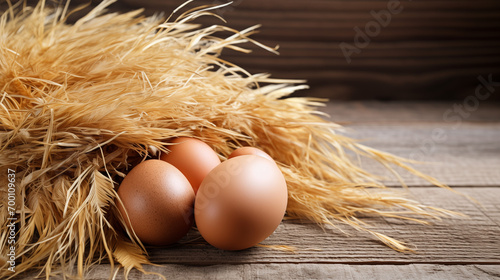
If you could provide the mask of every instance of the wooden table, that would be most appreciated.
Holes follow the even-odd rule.
[[[480,203],[474,203],[465,197],[431,185],[406,173],[401,173],[409,185],[410,196],[426,204],[464,213],[470,218],[456,218],[436,221],[430,226],[400,220],[366,217],[376,230],[414,245],[418,253],[398,253],[380,243],[367,234],[358,232],[348,226],[337,224],[344,233],[332,228],[322,229],[311,223],[292,221],[284,221],[272,236],[262,243],[269,245],[289,245],[297,248],[295,253],[260,247],[237,252],[222,251],[212,247],[202,241],[166,249],[150,249],[151,260],[162,266],[147,266],[148,270],[158,272],[170,279],[500,279],[500,104],[480,103],[478,109],[453,120],[443,115],[461,102],[419,103],[342,102],[330,104],[322,110],[332,115],[331,120],[344,124],[348,135],[363,140],[367,145],[402,156],[418,159],[424,159],[433,163],[420,166],[420,170],[436,177],[459,191],[476,199]],[[86,279],[108,279],[111,266],[101,263],[90,271]],[[361,163],[367,169],[380,174],[388,175],[382,168],[373,162],[366,161]],[[159,279],[153,275],[143,275],[136,271],[132,271],[129,279]],[[387,179],[385,184],[396,187],[400,186],[395,180]],[[117,279],[123,279],[123,274],[120,270]],[[35,274],[26,274],[29,280]],[[198,235],[192,232],[190,238]]]

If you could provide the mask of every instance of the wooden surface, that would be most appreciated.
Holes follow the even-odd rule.
[[[448,219],[426,226],[399,220],[365,217],[374,229],[416,246],[417,254],[401,254],[389,249],[368,235],[341,224],[324,230],[310,223],[285,220],[273,235],[262,244],[294,246],[298,251],[293,253],[258,247],[238,252],[221,251],[204,243],[196,232],[191,232],[188,239],[198,238],[199,242],[162,249],[150,249],[151,260],[161,265],[145,268],[162,274],[171,279],[500,279],[500,105],[487,102],[500,99],[497,88],[488,101],[480,103],[478,109],[454,119],[445,116],[447,112],[474,94],[479,75],[486,77],[491,74],[495,82],[500,80],[500,0],[438,0],[400,1],[404,11],[391,17],[391,22],[348,62],[338,44],[344,42],[352,44],[356,34],[354,28],[362,28],[374,19],[369,12],[384,10],[389,1],[291,0],[234,0],[232,6],[215,12],[227,19],[227,25],[238,30],[262,23],[261,33],[253,37],[271,46],[280,45],[280,55],[276,56],[253,47],[254,54],[246,55],[225,51],[222,58],[240,65],[252,73],[265,72],[272,73],[273,77],[307,79],[311,89],[300,94],[332,97],[337,99],[362,98],[401,99],[458,98],[459,102],[421,103],[339,102],[322,109],[331,115],[331,119],[346,126],[345,134],[362,140],[366,145],[405,157],[432,162],[418,168],[480,202],[476,204],[462,196],[430,186],[424,181],[403,172],[403,177],[410,186],[408,196],[430,205],[463,212],[470,218]],[[147,14],[162,12],[168,14],[185,0],[120,0],[111,9],[122,11],[145,7]],[[85,279],[108,279],[110,268],[108,263],[93,267]],[[388,172],[372,161],[364,160],[361,165],[374,173],[387,176]],[[158,279],[153,275],[144,275],[132,270],[130,279]],[[218,4],[226,2],[217,0],[199,0],[192,4]],[[222,23],[210,18],[201,18],[198,22],[205,24]],[[383,181],[390,186],[399,186],[394,178],[388,177]],[[23,274],[19,279],[32,279],[37,272]],[[82,3],[88,0],[75,0],[71,3]],[[120,270],[117,279],[124,279]]]
[[[413,245],[418,252],[405,254],[393,251],[366,234],[358,232],[345,225],[337,224],[338,229],[330,228],[322,229],[308,222],[284,221],[273,234],[262,244],[269,245],[288,245],[297,248],[294,253],[259,247],[237,252],[231,252],[215,249],[201,240],[198,234],[193,230],[185,240],[197,240],[197,242],[166,248],[149,248],[151,260],[162,266],[147,266],[148,270],[163,274],[170,279],[500,279],[500,104],[485,104],[458,125],[442,120],[442,113],[454,103],[422,103],[341,102],[329,104],[323,111],[330,113],[332,119],[346,124],[347,135],[356,135],[366,139],[367,145],[407,157],[420,149],[422,143],[431,137],[433,130],[442,128],[449,137],[444,141],[434,142],[435,149],[424,156],[441,164],[439,168],[424,166],[420,168],[449,184],[460,192],[477,200],[479,204],[471,202],[468,198],[430,185],[407,176],[410,187],[407,195],[425,204],[465,213],[469,218],[455,218],[435,221],[429,226],[401,220],[364,217],[374,229]],[[109,264],[102,264],[91,270],[85,279],[107,279],[110,274]],[[132,270],[130,279],[158,279],[153,275],[144,275]],[[375,164],[368,161],[363,163],[366,169],[376,172],[382,170]],[[34,273],[25,274],[25,279],[31,279]],[[121,270],[116,279],[124,279]],[[396,185],[395,181],[388,180],[389,184]]]
[[[297,94],[345,99],[413,100],[418,99],[462,99],[473,93],[479,82],[476,77],[492,75],[495,82],[500,81],[500,0],[420,0],[416,1],[402,0],[273,0],[232,0],[233,4],[213,11],[227,20],[227,24],[213,17],[201,17],[194,22],[207,26],[213,24],[224,24],[239,31],[260,23],[260,32],[252,37],[270,46],[280,45],[280,55],[272,54],[252,45],[246,45],[255,52],[249,55],[228,50],[223,52],[223,58],[243,67],[251,73],[269,73],[278,78],[306,79],[311,88]],[[109,10],[124,12],[145,7],[145,14],[163,13],[167,16],[186,0],[118,0]],[[388,3],[399,2],[400,13],[393,13],[385,26],[379,25],[372,14],[387,10]],[[201,5],[215,5],[231,2],[230,0],[195,0],[179,13]],[[358,49],[347,60],[341,47],[342,42]],[[356,29],[364,31],[366,26],[372,26],[372,33],[368,32],[366,45]],[[98,4],[102,0],[72,0],[71,4]],[[46,0],[48,7],[61,0]],[[500,100],[500,95],[492,94],[489,99]],[[88,9],[71,17],[74,19]],[[39,0],[21,0],[35,3]]]
[[[254,38],[270,46],[280,45],[280,56],[275,55],[251,46],[255,53],[248,55],[227,51],[223,53],[225,59],[242,66],[251,73],[262,72],[270,73],[275,77],[284,78],[307,79],[311,89],[299,94],[347,99],[373,98],[382,99],[436,99],[462,98],[473,93],[478,83],[477,76],[492,74],[497,82],[500,78],[500,1],[490,0],[465,1],[461,0],[438,0],[398,1],[401,12],[392,14],[386,26],[373,27],[374,33],[368,37],[369,42],[365,46],[355,43],[356,27],[364,31],[366,26],[376,22],[372,14],[387,11],[390,0],[353,1],[331,0],[233,0],[233,5],[214,11],[228,20],[226,25],[239,30],[258,24],[262,24],[260,31]],[[146,13],[164,12],[168,14],[185,0],[123,0],[120,9],[146,8]],[[360,51],[350,55],[350,63],[346,58],[341,47],[342,42],[355,47]],[[192,3],[192,7],[204,4],[221,4],[231,1],[219,0],[199,0]],[[222,24],[217,19],[204,17],[196,21],[205,24]],[[499,95],[492,95],[492,99],[500,100]]]
[[[500,278],[500,268],[496,265],[446,265],[424,264],[394,265],[364,265],[328,264],[296,264],[288,263],[286,264],[251,264],[233,265],[229,267],[225,265],[201,266],[167,265],[160,268],[153,267],[152,271],[164,273],[168,279],[241,279],[379,279],[390,280],[413,279],[434,279],[438,280],[449,279],[455,280],[460,279],[488,280]],[[104,280],[103,275],[109,275],[109,266],[103,265],[89,274],[87,280]],[[139,273],[131,272],[129,278],[135,280],[158,279],[158,277],[150,275],[145,276]]]
[[[467,117],[450,120],[442,116],[449,110],[453,110],[453,106],[460,102],[438,102],[426,103],[404,102],[333,102],[323,110],[329,114],[331,120],[345,125],[347,135],[360,140],[370,146],[408,158],[428,162],[417,166],[420,170],[445,182],[456,187],[463,186],[500,186],[500,111],[498,104],[482,103],[476,111],[471,111]],[[364,160],[363,165],[369,170],[379,174],[390,175],[382,166]],[[402,176],[409,185],[416,185],[426,184],[425,181],[402,171]],[[400,185],[396,179],[390,178],[384,182],[389,185]]]

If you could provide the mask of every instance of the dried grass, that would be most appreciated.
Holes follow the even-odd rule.
[[[13,7],[0,17],[0,173],[3,178],[9,167],[16,170],[18,225],[16,274],[36,267],[47,277],[57,273],[82,277],[91,265],[104,259],[123,266],[127,274],[133,267],[143,271],[142,265],[149,263],[144,247],[135,238],[131,241],[116,229],[123,220],[117,213],[115,188],[133,165],[149,157],[157,157],[160,150],[166,151],[165,145],[172,137],[189,136],[198,138],[208,143],[223,159],[235,148],[246,145],[259,147],[276,159],[286,178],[289,190],[287,217],[312,220],[321,225],[333,225],[342,222],[369,233],[395,250],[402,251],[410,250],[404,243],[371,230],[358,218],[359,214],[414,219],[416,215],[426,219],[450,215],[447,211],[421,205],[387,189],[372,175],[358,167],[347,155],[347,150],[379,161],[388,167],[400,166],[440,186],[444,186],[404,164],[405,160],[367,147],[337,133],[342,127],[324,120],[316,107],[324,105],[324,100],[309,98],[285,98],[295,91],[307,88],[298,81],[272,79],[266,74],[252,74],[220,58],[221,51],[226,48],[249,52],[237,45],[249,41],[272,52],[276,50],[261,45],[249,38],[258,26],[239,31],[216,25],[203,28],[189,22],[200,16],[210,14],[210,7],[203,7],[178,16],[176,20],[165,21],[158,17],[142,17],[139,10],[124,14],[106,13],[105,9],[113,1],[105,1],[72,25],[66,24],[67,7],[49,10],[42,1],[37,7]],[[0,189],[1,255],[6,256],[7,185],[3,179]],[[222,30],[234,34],[222,39],[215,35]],[[0,278],[12,276],[3,265]]]

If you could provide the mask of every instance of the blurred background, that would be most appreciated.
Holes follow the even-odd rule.
[[[474,93],[477,86],[482,83],[477,79],[480,75],[497,83],[498,91],[492,93],[488,100],[500,100],[500,26],[500,1],[496,0],[351,0],[233,0],[233,4],[214,11],[228,21],[225,25],[239,30],[262,23],[259,34],[255,34],[253,38],[269,46],[279,45],[280,55],[275,55],[252,45],[247,46],[254,50],[252,54],[244,54],[228,50],[223,53],[223,58],[240,66],[252,73],[270,73],[276,78],[306,79],[310,89],[296,94],[329,98],[333,100],[461,100]],[[186,0],[119,0],[111,8],[117,11],[127,11],[144,7],[146,15],[162,12],[168,15]],[[218,5],[229,2],[225,0],[197,0],[189,4],[188,8],[203,5]],[[204,25],[225,24],[214,17],[203,17],[195,21]],[[86,3],[90,1],[72,0],[73,5]],[[90,4],[94,6],[101,1],[94,0]]]

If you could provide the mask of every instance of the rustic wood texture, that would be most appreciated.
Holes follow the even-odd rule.
[[[274,77],[307,79],[311,89],[298,94],[343,99],[458,99],[453,102],[430,103],[400,102],[335,102],[321,109],[331,115],[331,120],[346,125],[346,135],[363,140],[366,145],[409,158],[434,162],[417,168],[477,200],[478,204],[463,196],[435,187],[406,173],[401,174],[409,186],[408,196],[429,205],[467,213],[468,218],[453,218],[435,222],[429,226],[401,220],[364,217],[374,229],[413,245],[417,250],[417,254],[405,254],[394,252],[367,234],[358,232],[346,225],[336,224],[337,228],[321,228],[308,222],[284,221],[273,235],[262,244],[287,245],[297,248],[294,253],[258,247],[238,252],[221,251],[206,244],[194,229],[186,239],[197,241],[169,248],[150,248],[151,260],[162,266],[147,266],[148,270],[160,273],[173,279],[500,279],[500,140],[500,105],[490,101],[500,99],[496,85],[487,100],[479,102],[477,108],[461,115],[445,113],[474,96],[479,76],[486,77],[491,74],[495,82],[500,82],[500,1],[490,0],[467,1],[436,0],[400,1],[401,13],[391,15],[391,21],[357,53],[352,54],[349,64],[339,46],[342,42],[354,44],[357,26],[361,29],[374,20],[371,11],[385,10],[389,1],[291,0],[234,0],[234,5],[215,11],[227,20],[227,25],[238,30],[261,23],[261,32],[252,37],[271,46],[280,45],[280,55],[276,56],[248,45],[255,53],[247,55],[225,50],[222,57],[254,73],[263,72],[271,73]],[[110,8],[119,12],[144,7],[146,15],[162,11],[168,14],[185,0],[120,0]],[[90,271],[85,279],[109,279],[109,264],[101,264]],[[376,174],[390,175],[371,160],[363,160],[362,166]],[[129,279],[159,279],[155,276],[132,271]],[[202,4],[222,4],[223,0],[197,0],[190,7]],[[196,21],[206,25],[222,23],[206,16]],[[399,186],[399,182],[392,177],[383,181],[390,186]],[[33,279],[37,271],[27,273],[17,279]],[[89,2],[85,0],[73,0],[74,4]],[[120,270],[117,279],[124,279]]]
[[[332,279],[358,279],[362,280],[373,279],[399,280],[403,279],[416,280],[426,279],[447,280],[468,280],[472,279],[483,280],[500,279],[500,266],[496,265],[446,265],[424,264],[396,265],[356,265],[334,264],[288,264],[247,264],[231,265],[193,266],[170,264],[159,267],[147,267],[148,270],[165,275],[169,279],[197,279],[201,280],[210,279]],[[86,280],[98,280],[105,279],[104,276],[109,275],[110,265],[102,265],[90,272]],[[136,271],[132,271],[128,279],[141,280],[156,280],[160,278],[155,275],[144,275]],[[125,279],[120,272],[115,279],[120,280]],[[35,276],[34,272],[30,276]]]
[[[500,123],[492,123],[476,124],[466,123],[457,128],[451,125],[438,123],[432,124],[419,123],[393,124],[372,124],[349,125],[345,134],[360,140],[365,145],[407,158],[424,162],[425,163],[412,165],[419,170],[440,180],[456,187],[476,185],[489,186],[499,186],[500,180],[500,159],[499,155],[500,149]],[[372,172],[386,177],[391,175],[383,166],[372,161],[363,159],[361,164],[366,169]],[[407,184],[413,186],[426,184],[425,180],[418,178],[399,168],[396,168]],[[389,177],[384,182],[389,185],[399,185],[398,181],[394,178]]]
[[[447,118],[445,114],[448,110],[453,112],[455,105],[463,105],[463,101],[417,102],[413,101],[409,102],[400,101],[394,102],[366,101],[342,101],[332,100],[325,106],[317,109],[329,115],[329,120],[348,126],[353,125],[357,125],[376,124],[380,125],[389,124],[436,124],[436,123],[448,125],[459,128],[457,124],[480,123],[488,124],[500,122],[500,103],[486,102],[479,104],[476,110],[465,111],[464,117],[459,120]]]
[[[378,278],[383,279],[401,279],[401,275],[406,275],[410,279],[496,279],[500,277],[500,188],[475,188],[461,189],[462,192],[479,200],[483,205],[475,204],[460,196],[452,195],[446,190],[431,188],[411,188],[411,193],[417,199],[433,206],[444,207],[467,214],[470,218],[450,219],[438,222],[431,226],[391,219],[366,218],[380,232],[392,235],[415,246],[419,253],[414,254],[403,254],[395,252],[367,236],[356,232],[347,226],[338,225],[347,235],[335,229],[323,230],[312,224],[304,222],[288,221],[283,222],[274,234],[263,243],[270,245],[286,244],[297,248],[296,253],[276,251],[272,249],[257,247],[237,252],[229,252],[216,249],[202,241],[174,247],[149,249],[152,261],[163,266],[158,267],[147,266],[148,270],[160,273],[172,279],[343,279],[347,274],[354,279]],[[110,272],[110,265],[104,264],[91,270],[85,279],[106,279]],[[147,275],[134,271],[131,275],[131,279],[157,279],[157,276]],[[23,279],[30,279],[36,272],[31,272]],[[193,230],[188,238],[197,237]],[[124,279],[120,271],[118,279]]]
[[[425,162],[425,164],[413,165],[419,170],[455,187],[476,185],[485,186],[499,186],[500,178],[500,103],[483,103],[476,110],[467,112],[467,117],[450,120],[442,116],[449,110],[453,110],[453,106],[460,102],[435,102],[431,103],[421,102],[364,102],[330,102],[326,108],[319,108],[330,115],[328,119],[342,124],[346,127],[345,135],[361,140],[363,144],[407,158]],[[368,171],[388,177],[383,183],[396,187],[401,184],[388,171],[379,164],[369,160],[363,160],[362,164]],[[412,186],[425,185],[426,181],[397,168],[408,185]]]
[[[426,100],[462,99],[473,94],[480,83],[478,77],[492,75],[492,81],[500,82],[500,1],[490,0],[469,1],[465,0],[421,0],[417,1],[401,0],[357,0],[353,1],[331,0],[252,0],[232,0],[233,4],[213,11],[227,20],[227,24],[213,17],[202,17],[195,21],[204,25],[223,24],[239,30],[258,24],[262,25],[259,33],[252,37],[270,46],[280,45],[280,55],[275,55],[249,44],[252,54],[244,54],[229,50],[223,52],[223,58],[241,66],[251,73],[269,73],[278,78],[306,79],[311,89],[296,93],[302,95],[329,97],[337,99]],[[168,15],[186,0],[118,0],[109,10],[121,12],[144,8],[146,15],[161,13]],[[224,0],[196,0],[178,13],[200,5],[215,5],[231,2]],[[355,51],[349,55],[350,62],[341,47],[342,43],[349,44]],[[383,21],[377,21],[373,15],[388,12],[390,17],[381,17]],[[494,93],[489,96],[488,100],[500,100],[500,94]],[[73,5],[90,3],[88,0],[72,0]],[[71,20],[88,11],[86,9],[73,15]],[[389,12],[389,4],[394,3],[396,12]],[[46,0],[49,6],[60,0]],[[92,0],[90,5],[94,6],[102,0]],[[39,0],[25,0],[33,4]]]
[[[158,263],[197,265],[234,264],[249,263],[315,263],[366,264],[402,264],[423,263],[446,264],[500,264],[500,213],[500,188],[472,188],[460,189],[461,192],[475,198],[482,203],[482,207],[459,195],[455,195],[446,190],[434,188],[411,188],[411,197],[430,205],[464,213],[470,218],[461,218],[447,219],[430,226],[400,220],[365,217],[366,222],[373,224],[373,229],[398,238],[413,245],[418,250],[417,254],[402,254],[389,249],[369,235],[357,232],[349,226],[337,223],[338,229],[332,228],[323,229],[308,222],[286,221],[281,224],[272,236],[265,240],[264,245],[288,245],[296,248],[296,253],[284,252],[269,248],[255,247],[243,251],[233,252],[216,249],[203,241],[176,246],[168,249],[150,248],[150,257]],[[186,239],[191,240],[200,236],[194,230]]]
[[[492,0],[466,1],[438,0],[398,1],[400,13],[392,13],[385,27],[376,23],[373,13],[388,10],[389,0],[357,1],[323,0],[278,0],[274,1],[260,0],[234,0],[232,5],[215,11],[227,20],[227,25],[239,30],[257,24],[262,24],[261,32],[253,37],[271,46],[280,45],[280,55],[276,56],[253,47],[254,53],[249,56],[230,51],[222,53],[224,58],[242,66],[251,72],[267,72],[276,77],[307,79],[312,89],[299,94],[347,99],[373,98],[384,99],[436,99],[463,98],[473,93],[478,83],[477,76],[492,74],[496,81],[500,81],[500,2]],[[124,0],[121,9],[145,7],[148,14],[162,11],[168,14],[185,0],[166,1],[160,0]],[[355,44],[356,28],[370,34],[368,44]],[[343,42],[358,48],[359,53],[352,53],[348,62],[340,46]],[[222,4],[230,1],[216,0],[198,0],[190,6],[202,4]],[[197,21],[206,24],[217,24],[222,22],[205,16]],[[372,33],[364,31],[366,26],[371,26]],[[489,98],[499,100],[497,93]]]
[[[226,24],[213,17],[202,17],[195,21],[204,25],[221,24],[240,30],[261,23],[260,33],[252,37],[270,46],[280,45],[280,55],[274,55],[248,43],[253,54],[244,54],[229,50],[223,52],[223,58],[241,66],[251,73],[269,73],[278,78],[306,79],[311,88],[296,94],[303,95],[329,97],[337,99],[425,100],[448,99],[462,99],[475,93],[475,89],[480,84],[478,77],[492,75],[492,81],[500,82],[500,1],[492,0],[469,1],[465,0],[421,0],[417,1],[401,0],[359,0],[353,1],[331,0],[232,0],[233,4],[213,11],[227,20]],[[144,8],[146,15],[161,13],[168,15],[185,0],[120,0],[111,6],[109,10],[121,12]],[[224,0],[196,0],[178,13],[200,5],[215,5],[231,2]],[[355,51],[349,55],[350,63],[341,47],[342,43],[349,44]],[[90,3],[93,7],[102,0],[72,0],[73,5]],[[493,92],[487,99],[500,101],[500,95]],[[396,3],[394,9],[401,12],[389,13],[389,3]],[[390,14],[379,21],[375,20],[374,14]],[[71,16],[70,21],[85,13],[86,9]],[[49,6],[60,0],[46,0]],[[32,4],[39,0],[25,0]]]
[[[450,107],[448,103],[432,103],[336,102],[328,105],[323,111],[331,113],[332,118],[344,121],[349,134],[371,139],[366,143],[371,146],[405,156],[420,149],[420,143],[429,138],[435,128],[443,129],[448,136],[447,140],[437,143],[434,152],[425,155],[426,159],[444,162],[442,166],[423,169],[455,188],[460,194],[434,187],[420,180],[413,181],[407,176],[411,187],[407,190],[399,189],[409,197],[430,206],[440,207],[466,214],[468,218],[449,218],[426,225],[388,218],[364,217],[373,229],[408,243],[416,249],[417,253],[398,253],[388,248],[368,234],[359,232],[346,225],[336,223],[335,227],[323,229],[312,223],[303,221],[285,220],[271,236],[262,243],[266,245],[286,245],[295,247],[295,252],[280,251],[264,247],[256,247],[241,251],[233,252],[219,250],[204,242],[195,230],[191,231],[182,244],[166,248],[149,248],[151,260],[161,266],[146,266],[148,270],[163,274],[170,279],[500,279],[500,147],[500,104],[488,104],[477,110],[454,129],[442,119],[442,112]],[[106,279],[110,276],[109,263],[96,266],[85,279]],[[159,279],[154,275],[145,275],[133,270],[129,279]],[[380,171],[374,163],[366,162],[365,168]],[[31,279],[37,272],[29,272],[18,279]],[[124,279],[120,270],[117,279]]]

